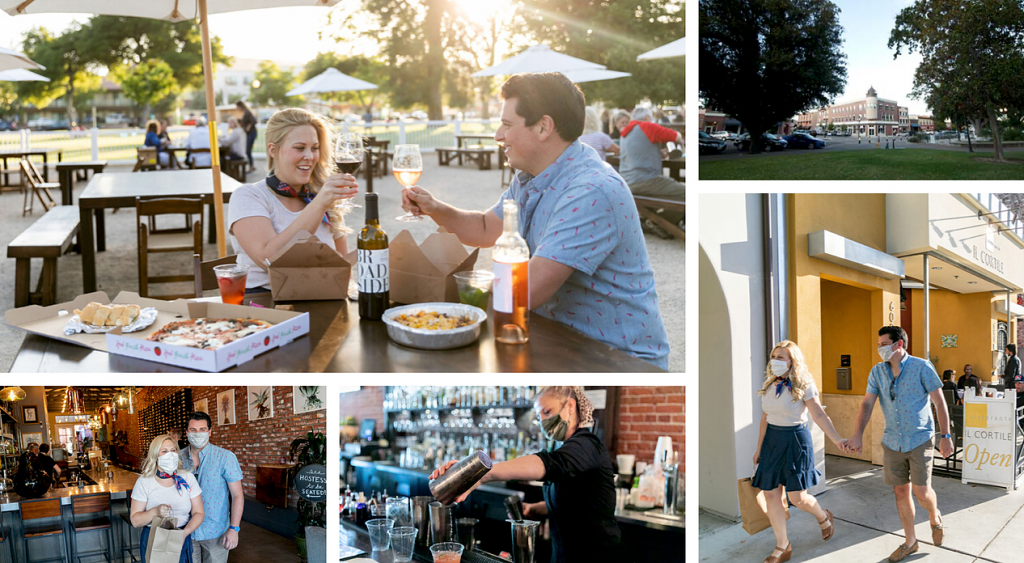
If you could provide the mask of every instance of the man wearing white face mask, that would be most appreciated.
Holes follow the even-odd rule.
[[[869,421],[876,400],[880,400],[885,422],[885,429],[881,440],[884,454],[883,464],[885,483],[893,487],[906,540],[888,559],[894,562],[902,560],[919,549],[914,526],[915,511],[911,491],[928,513],[934,546],[940,546],[944,538],[944,530],[935,492],[931,486],[933,424],[929,404],[929,396],[935,405],[941,434],[939,448],[943,458],[953,455],[947,406],[942,393],[942,383],[931,362],[909,355],[907,333],[899,326],[886,326],[878,331],[878,352],[882,360],[870,372],[866,393],[858,414],[856,431],[847,444],[851,450],[861,450],[863,433]]]
[[[195,412],[190,415],[187,428],[188,447],[181,451],[181,457],[184,467],[195,474],[203,491],[203,500],[206,516],[202,526],[193,534],[195,563],[227,563],[229,551],[238,545],[238,534],[244,505],[241,469],[234,453],[209,443],[212,421],[207,413]]]

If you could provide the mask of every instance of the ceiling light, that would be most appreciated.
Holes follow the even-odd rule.
[[[9,386],[0,390],[0,399],[10,402],[14,402],[24,400],[27,395],[23,389],[17,386]]]

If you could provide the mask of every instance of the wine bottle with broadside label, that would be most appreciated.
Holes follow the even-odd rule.
[[[529,341],[529,266],[530,252],[527,243],[519,233],[518,213],[519,209],[515,199],[506,199],[503,203],[503,232],[495,244],[493,252],[493,266],[494,272],[493,291],[494,329],[496,341],[508,344],[522,344]]]
[[[371,320],[381,320],[383,312],[390,307],[389,292],[389,262],[388,237],[379,224],[378,205],[378,194],[368,193],[365,197],[365,225],[361,230],[357,239],[357,258],[359,301],[359,314],[362,319]]]

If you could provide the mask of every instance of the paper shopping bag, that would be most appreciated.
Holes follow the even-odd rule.
[[[738,479],[738,491],[743,529],[753,535],[771,526],[767,511],[767,502],[763,491],[754,487],[751,478]],[[782,502],[787,521],[790,516],[785,492],[783,489]]]
[[[184,531],[177,529],[177,518],[167,518],[155,517],[152,522],[146,552],[146,561],[150,563],[178,563],[185,539]]]

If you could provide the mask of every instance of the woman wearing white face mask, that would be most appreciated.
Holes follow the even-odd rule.
[[[192,548],[191,533],[199,527],[205,518],[200,486],[192,473],[182,470],[178,447],[169,435],[161,435],[152,440],[142,473],[132,491],[130,517],[133,527],[144,527],[140,540],[142,559],[144,563],[147,543],[150,530],[149,525],[155,517],[176,518],[178,528],[185,532],[185,538],[179,563],[192,563]]]
[[[808,415],[840,449],[846,450],[846,440],[841,438],[819,402],[817,389],[804,361],[803,354],[794,342],[784,341],[773,347],[762,388],[757,392],[761,397],[762,414],[758,444],[752,461],[758,466],[751,485],[765,492],[768,514],[776,540],[776,548],[764,563],[783,563],[792,557],[792,547],[787,536],[783,494],[787,493],[792,504],[815,517],[821,528],[823,541],[830,539],[834,532],[832,512],[822,509],[815,498],[805,490],[817,484],[820,474],[816,469],[813,442],[807,423]]]
[[[491,470],[468,492],[458,497],[457,502],[463,502],[471,491],[481,484],[488,481],[533,480],[543,481],[544,502],[524,504],[524,516],[535,519],[547,515],[552,541],[552,563],[588,563],[596,561],[615,561],[625,559],[618,556],[621,536],[615,517],[614,467],[608,450],[592,431],[594,406],[579,387],[546,387],[536,399],[534,408],[541,420],[542,434],[560,444],[555,450],[524,456],[508,461],[494,463]],[[457,462],[451,461],[433,472],[429,479],[435,479]]]

